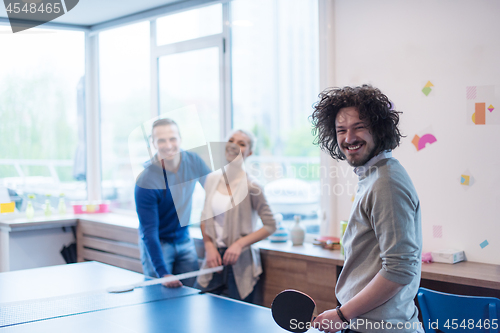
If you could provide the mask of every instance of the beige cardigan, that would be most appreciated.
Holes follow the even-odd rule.
[[[228,247],[240,238],[245,236],[259,229],[258,222],[258,216],[261,219],[264,227],[271,235],[276,229],[276,223],[271,210],[263,193],[262,187],[258,184],[254,178],[247,174],[235,186],[231,186],[235,207],[225,212],[223,231],[223,241]],[[262,272],[259,250],[253,246],[242,249],[241,254],[236,263],[232,266],[237,287],[241,298],[244,299],[251,293]],[[216,237],[212,207],[212,200],[223,172],[220,169],[207,176],[205,184],[206,197],[204,208],[202,214],[202,222],[205,227],[205,233],[213,242],[216,246]],[[197,282],[203,287],[207,287],[212,278],[212,274],[198,276]],[[202,268],[206,268],[206,259],[202,263]]]

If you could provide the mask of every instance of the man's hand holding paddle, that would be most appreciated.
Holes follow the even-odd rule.
[[[162,283],[165,287],[172,288],[178,288],[183,286],[182,282],[178,280],[174,280],[176,281],[166,282]],[[174,276],[175,275],[169,274],[163,276],[166,277]]]
[[[316,311],[316,305],[313,299],[305,293],[296,290],[290,289],[283,291],[276,296],[271,306],[272,315],[276,323],[285,330],[295,333],[301,333],[305,332],[311,328],[315,328],[321,331],[331,333],[337,332],[348,327],[348,321],[344,316],[339,308],[326,311],[317,316]]]
[[[320,332],[321,331],[328,333],[338,332],[340,328],[344,325],[336,309],[331,309],[324,312],[317,316],[313,322],[313,326],[317,328]]]

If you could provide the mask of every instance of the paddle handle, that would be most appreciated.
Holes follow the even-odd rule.
[[[169,276],[161,278],[145,281],[140,283],[134,284],[134,288],[142,287],[147,286],[154,285],[162,283],[166,283],[189,278],[196,277],[202,275],[218,272],[223,270],[224,266],[219,266],[211,268],[203,269],[196,271],[189,272],[177,275]]]

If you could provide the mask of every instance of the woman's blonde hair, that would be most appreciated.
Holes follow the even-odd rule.
[[[236,132],[239,132],[247,136],[249,140],[249,148],[250,152],[253,152],[253,148],[254,150],[256,144],[256,140],[257,140],[255,136],[252,132],[246,130],[240,129],[235,129],[237,130],[232,130],[228,135],[226,139],[227,142]]]

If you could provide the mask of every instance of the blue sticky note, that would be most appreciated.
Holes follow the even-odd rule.
[[[486,240],[484,241],[483,241],[480,245],[482,249],[488,245],[489,245],[488,241]]]

